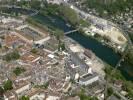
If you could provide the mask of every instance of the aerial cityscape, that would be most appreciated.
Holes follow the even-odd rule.
[[[133,100],[133,0],[0,0],[0,100]]]

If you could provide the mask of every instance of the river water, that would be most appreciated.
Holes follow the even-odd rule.
[[[96,55],[97,56],[101,59],[109,64],[114,67],[119,60],[120,59],[120,55],[116,53],[110,48],[104,45],[103,45],[99,42],[92,38],[86,36],[81,33],[77,32],[76,32],[66,35],[71,38],[77,42],[84,47],[93,51]],[[71,30],[73,30],[73,28],[69,26],[68,26],[66,22],[60,18],[56,16],[45,16],[38,14],[40,15],[37,15],[33,17],[34,19],[42,24],[49,26],[49,27],[52,26],[62,30],[65,32],[67,32]],[[124,77],[128,80],[129,80],[133,81],[133,66],[130,65],[125,62],[123,62],[119,68],[118,68],[121,72]]]

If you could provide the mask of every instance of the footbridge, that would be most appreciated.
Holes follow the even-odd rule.
[[[74,32],[76,32],[80,29],[78,28],[64,33],[66,35],[70,34]]]
[[[40,12],[38,11],[33,10],[35,11],[35,12],[31,14],[30,15],[30,16],[34,16],[38,14]]]

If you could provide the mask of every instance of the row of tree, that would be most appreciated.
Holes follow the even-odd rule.
[[[4,93],[9,90],[12,90],[13,88],[12,81],[10,80],[8,80],[3,83],[3,87],[0,87],[0,98],[3,98],[4,97]]]
[[[108,16],[110,14],[114,14],[119,13],[124,11],[128,8],[129,9],[131,9],[133,4],[133,0],[84,0],[86,1],[81,4],[83,4],[87,7],[89,8],[93,8],[97,10],[102,16],[105,10],[106,12],[107,10]],[[81,0],[77,0],[79,1]]]

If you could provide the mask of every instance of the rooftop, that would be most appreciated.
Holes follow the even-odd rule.
[[[17,81],[17,79],[14,83],[15,87],[15,90],[17,90],[29,84],[31,84],[27,81],[23,81],[25,80]]]
[[[91,79],[98,76],[98,74],[94,72],[92,74],[88,74],[84,76],[81,78],[80,77],[80,81],[84,81],[83,82]]]
[[[25,43],[23,40],[14,34],[12,33],[8,33],[10,34],[6,34],[5,37],[5,42],[6,46],[10,47],[18,45],[21,45]]]
[[[29,95],[27,96],[31,97],[38,94],[39,95],[40,94],[44,94],[45,96],[45,91],[40,90],[42,89],[33,88],[31,89],[30,89],[26,95]]]
[[[39,60],[40,58],[40,56],[30,53],[25,53],[27,54],[22,55],[20,59],[25,62],[28,63],[33,63]]]
[[[8,100],[17,100],[17,98],[13,92],[14,91],[8,91],[4,93],[4,98],[8,98]]]
[[[57,79],[59,80],[55,79],[51,79],[49,82],[49,88],[54,91],[62,91],[63,86],[64,82],[64,81]]]

